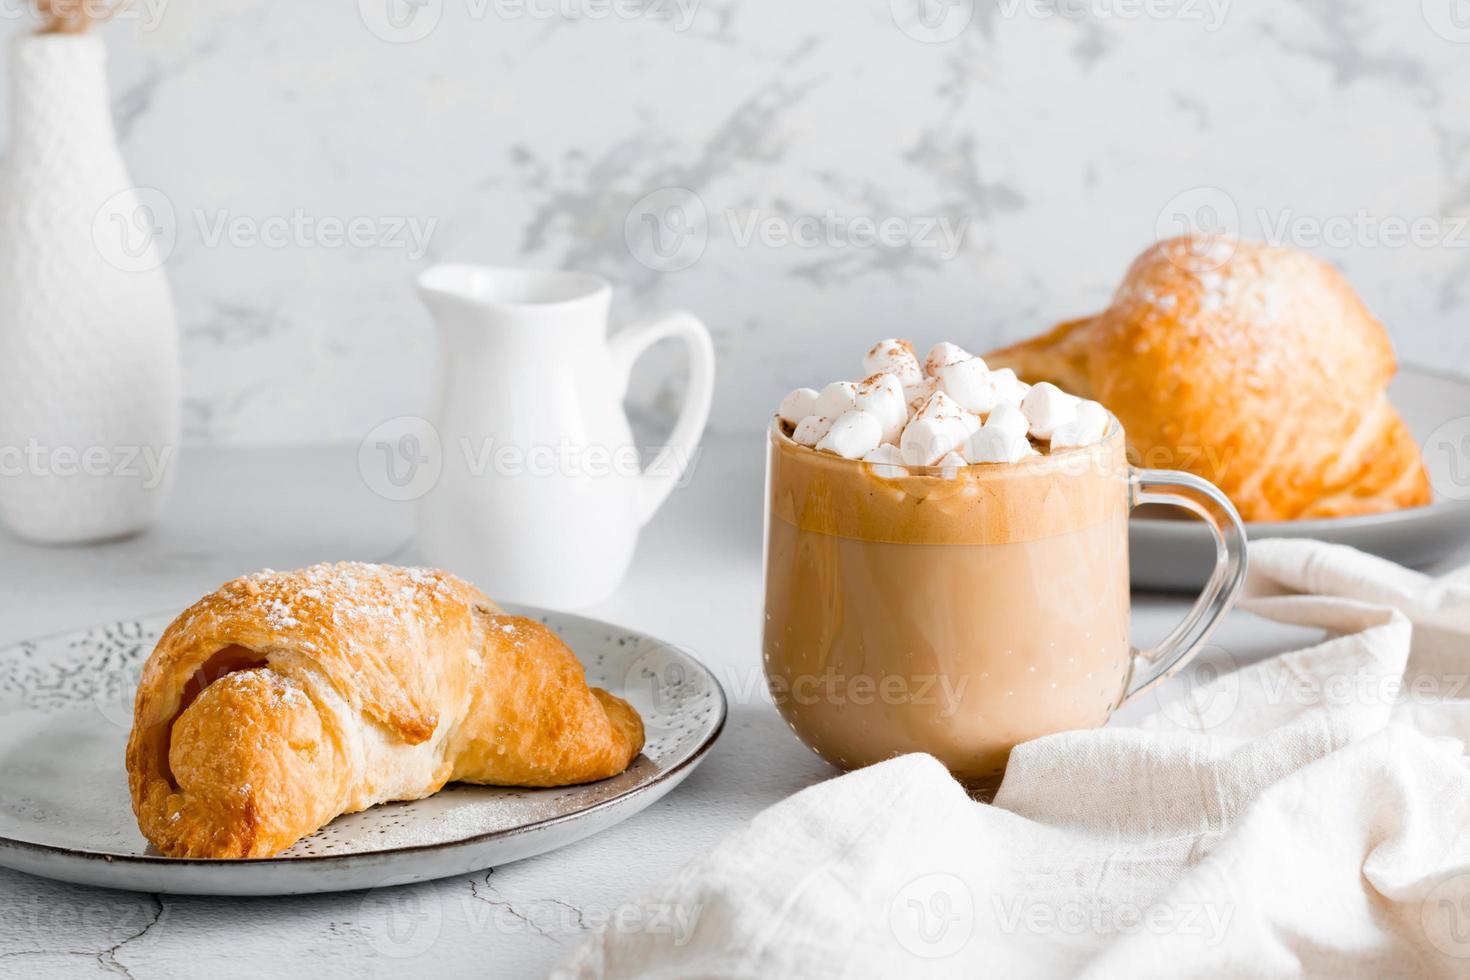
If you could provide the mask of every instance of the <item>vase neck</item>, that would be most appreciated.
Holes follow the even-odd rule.
[[[17,37],[12,43],[10,65],[11,104],[14,136],[62,126],[91,133],[102,132],[111,135],[113,130],[106,72],[105,48],[100,39],[90,35],[40,34]]]

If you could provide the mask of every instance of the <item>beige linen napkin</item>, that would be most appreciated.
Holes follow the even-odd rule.
[[[972,802],[932,757],[907,756],[812,787],[766,811],[646,899],[693,925],[688,931],[608,931],[585,941],[557,975],[569,977],[1289,977],[1470,977],[1470,779],[1465,752],[1470,715],[1470,567],[1438,581],[1345,548],[1301,540],[1253,544],[1246,610],[1283,622],[1327,629],[1330,639],[1198,685],[1138,727],[1069,732],[1018,747],[993,806]]]

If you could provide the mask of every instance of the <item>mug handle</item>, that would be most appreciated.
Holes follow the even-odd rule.
[[[1203,520],[1212,533],[1216,547],[1216,564],[1209,580],[1187,617],[1154,648],[1133,651],[1128,686],[1119,706],[1128,702],[1186,666],[1234,603],[1244,583],[1247,567],[1246,531],[1238,513],[1226,495],[1207,480],[1182,471],[1144,469],[1130,472],[1131,506],[1162,504],[1183,508]],[[1225,524],[1211,511],[1210,503],[1226,516]]]
[[[690,379],[680,413],[668,440],[642,475],[638,507],[639,526],[646,524],[660,508],[692,462],[709,415],[714,391],[715,359],[711,335],[703,323],[688,311],[676,310],[654,318],[625,327],[610,339],[609,344],[620,399],[625,394],[634,363],[656,342],[671,338],[681,340],[688,350]]]

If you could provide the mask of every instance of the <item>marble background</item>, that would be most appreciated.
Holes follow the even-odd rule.
[[[1308,247],[1341,266],[1390,328],[1402,358],[1470,372],[1470,4],[1463,0],[1285,0],[1245,4],[1221,0],[331,0],[142,0],[107,27],[116,120],[135,181],[166,194],[177,237],[167,263],[185,334],[188,438],[197,444],[354,442],[385,418],[423,409],[434,342],[409,282],[432,261],[461,260],[580,267],[616,281],[620,319],[677,305],[697,311],[716,333],[722,375],[711,425],[723,430],[756,428],[785,389],[856,372],[861,349],[883,335],[957,339],[978,350],[1101,306],[1133,255],[1183,222],[1236,224],[1243,233]],[[677,403],[676,356],[642,369],[634,401],[655,417]],[[33,26],[18,0],[0,8],[0,30],[13,33]],[[332,228],[356,222],[357,244],[331,242]]]

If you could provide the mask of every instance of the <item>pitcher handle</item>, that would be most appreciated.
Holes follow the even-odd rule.
[[[1202,593],[1184,620],[1154,648],[1134,651],[1127,688],[1120,704],[1128,702],[1184,667],[1201,647],[1227,611],[1232,607],[1245,580],[1247,568],[1246,530],[1234,506],[1220,489],[1202,478],[1180,471],[1158,470],[1134,470],[1130,475],[1133,505],[1162,504],[1183,508],[1203,520],[1210,530],[1216,545],[1216,565]],[[1213,504],[1226,519],[1223,523],[1209,507]]]
[[[620,391],[625,391],[634,363],[649,347],[663,339],[679,339],[686,345],[689,358],[689,383],[679,416],[667,442],[642,474],[638,517],[640,525],[647,523],[660,508],[692,462],[709,415],[714,391],[715,358],[711,335],[703,323],[687,311],[675,310],[652,319],[625,327],[610,339],[609,344]]]

